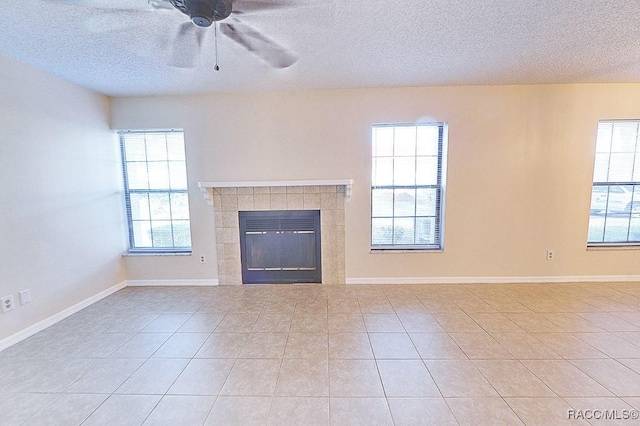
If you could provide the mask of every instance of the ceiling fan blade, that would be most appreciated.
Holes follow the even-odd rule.
[[[75,6],[83,5],[87,5],[91,3],[91,0],[46,0],[47,2],[56,4],[63,4]]]
[[[140,22],[148,12],[148,10],[134,9],[119,9],[97,8],[92,8],[92,13],[86,20],[84,24],[87,29],[94,33],[104,33],[118,31],[129,28],[140,26]]]
[[[280,9],[285,9],[300,6],[292,3],[267,1],[259,0],[236,0],[231,2],[233,6],[233,14],[241,14],[253,12],[266,11]]]
[[[170,10],[174,9],[174,7],[170,0],[148,0],[149,5],[155,9],[170,9]]]
[[[96,0],[44,0],[50,3],[71,6],[77,6],[88,12],[83,19],[84,26],[90,31],[96,33],[103,33],[117,31],[140,25],[138,23],[145,19],[147,14],[157,9],[165,9],[164,7],[154,6],[155,2],[160,3],[167,1],[171,6],[170,0],[148,0],[152,8],[148,6],[143,2],[139,2],[131,4],[131,1],[123,0],[113,1],[108,6],[96,6]]]
[[[270,39],[255,29],[234,19],[233,23],[227,22],[219,24],[221,32],[244,47],[251,52],[273,67],[282,69],[290,67],[297,62],[298,58],[294,53]]]
[[[174,39],[169,64],[170,66],[182,68],[194,68],[200,53],[204,33],[202,28],[198,27],[191,22],[186,22],[181,24]]]

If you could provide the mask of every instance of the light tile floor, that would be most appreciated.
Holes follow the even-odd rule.
[[[387,425],[481,425],[640,424],[640,420],[569,419],[570,410],[615,410],[617,417],[636,416],[640,407],[640,284],[591,284],[412,285],[360,286],[274,285],[202,288],[127,288],[0,353],[0,425],[222,425],[257,424],[288,425]]]

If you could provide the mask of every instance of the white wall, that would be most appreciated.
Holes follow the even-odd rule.
[[[117,140],[109,125],[109,102],[107,98],[0,55],[0,184],[0,296],[15,295],[17,309],[0,315],[0,340],[9,336],[126,280],[121,254],[126,249],[124,238],[121,173]],[[17,299],[18,291],[30,288],[33,300],[31,304],[21,306]]]
[[[112,99],[111,106],[113,129],[181,127],[185,129],[194,254],[207,253],[209,264],[199,265],[195,257],[127,258],[128,279],[186,278],[216,278],[213,213],[196,188],[197,181],[317,179],[354,178],[353,197],[346,210],[347,279],[426,277],[565,277],[569,276],[640,275],[640,250],[587,251],[586,242],[597,120],[615,118],[640,118],[640,85],[549,85],[545,86],[455,87],[375,89]],[[370,254],[369,247],[370,124],[420,121],[447,121],[449,125],[449,148],[446,211],[445,249],[443,253]],[[545,261],[545,250],[555,249],[556,261]]]

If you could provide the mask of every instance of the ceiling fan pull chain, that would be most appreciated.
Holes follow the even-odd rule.
[[[218,58],[218,44],[217,37],[218,23],[214,21],[214,39],[215,47],[214,45],[215,55],[215,64],[214,69],[215,71],[219,71]]]

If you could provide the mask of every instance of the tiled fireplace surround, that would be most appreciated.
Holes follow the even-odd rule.
[[[350,182],[334,181],[304,181],[305,184],[290,182],[278,182],[268,186],[258,183],[227,183],[203,182],[199,183],[202,193],[213,206],[214,212],[218,274],[219,285],[242,285],[238,211],[294,210],[321,210],[321,238],[322,284],[345,284],[345,202],[350,194]]]

